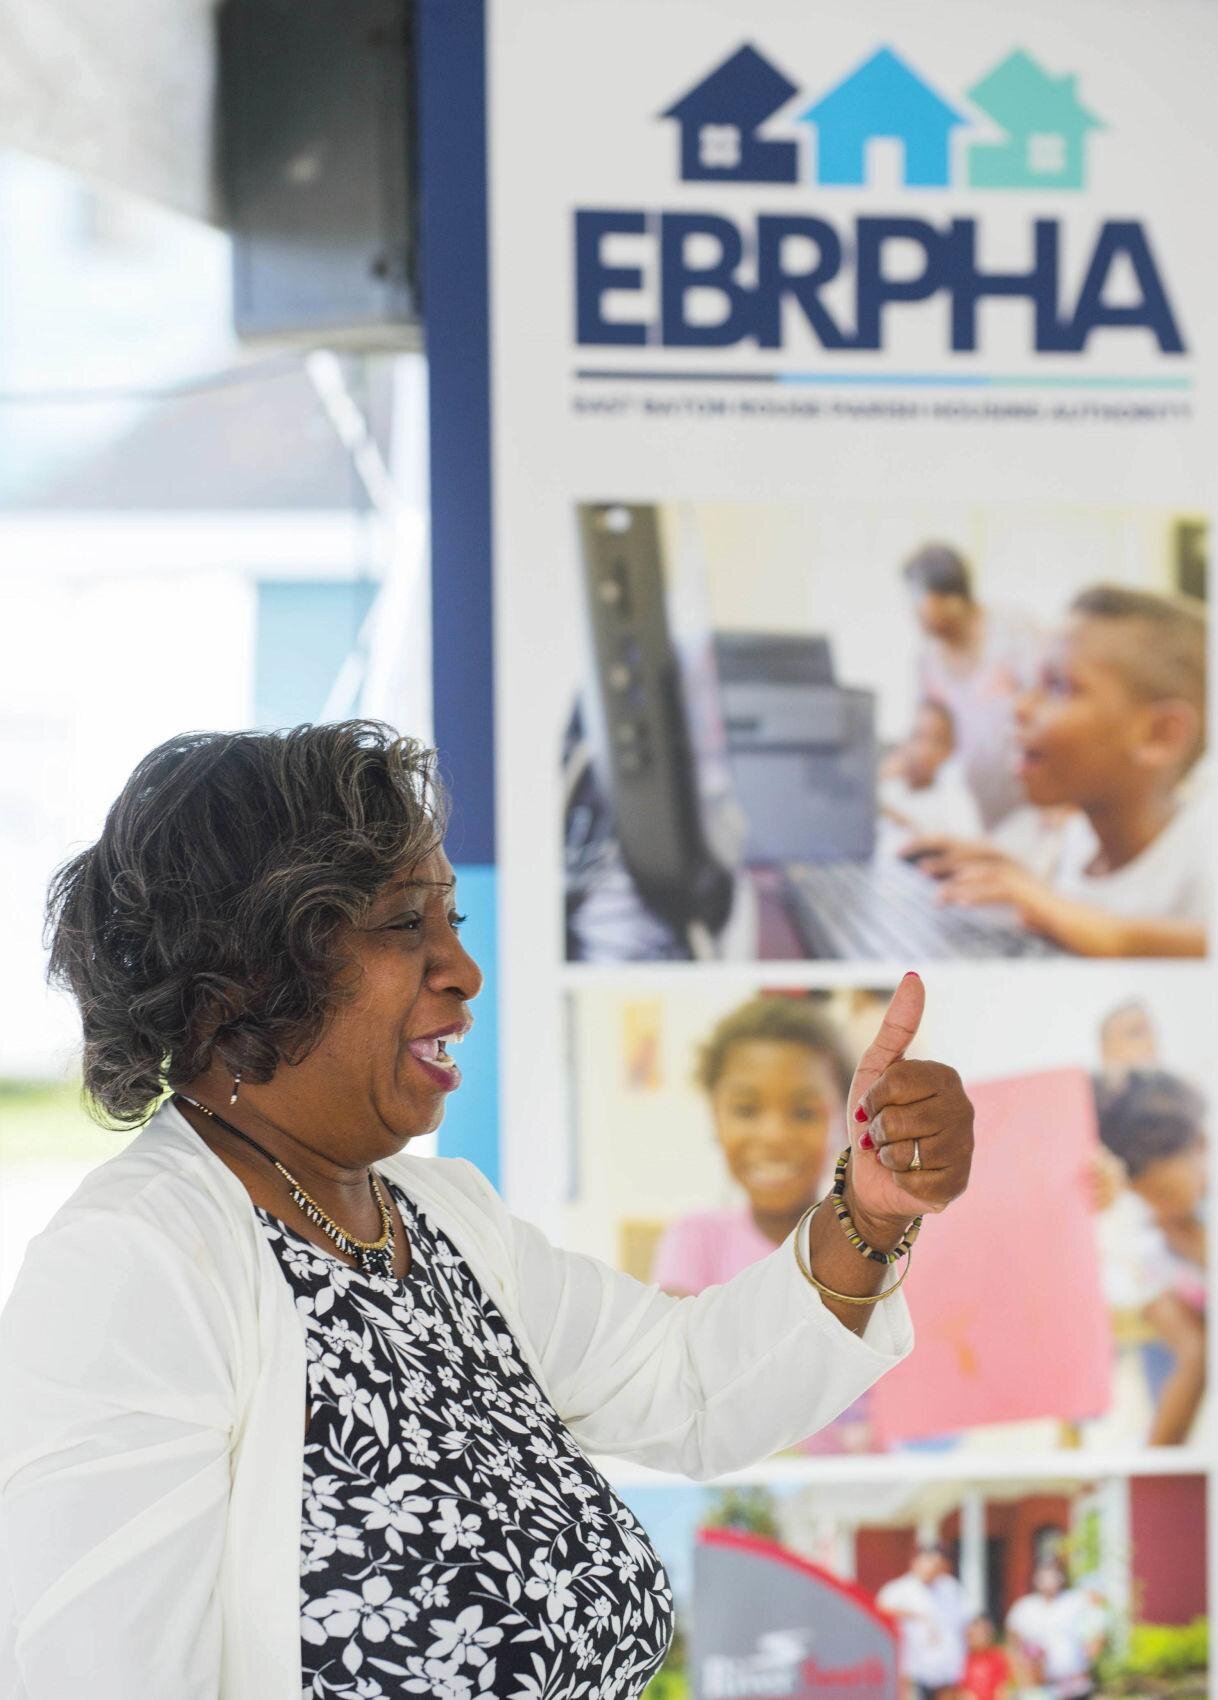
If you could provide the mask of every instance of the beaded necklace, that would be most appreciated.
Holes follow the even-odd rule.
[[[277,1158],[266,1148],[209,1107],[180,1091],[174,1094],[226,1129],[231,1134],[257,1150],[273,1164],[288,1184],[293,1201],[303,1213],[321,1229],[344,1254],[354,1257],[357,1267],[366,1272],[383,1276],[392,1275],[396,1240],[388,1204],[376,1174],[369,1169],[370,1186],[381,1217],[382,1232],[374,1242],[361,1240],[335,1222]]]

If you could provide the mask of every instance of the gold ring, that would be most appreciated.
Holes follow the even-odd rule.
[[[920,1150],[920,1139],[915,1139],[913,1143],[914,1148],[913,1153],[913,1157],[908,1167],[909,1171],[913,1171],[920,1170],[922,1166],[922,1160]]]

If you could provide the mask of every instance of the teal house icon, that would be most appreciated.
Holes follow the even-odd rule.
[[[967,91],[972,102],[1008,134],[1005,142],[974,142],[968,154],[968,183],[975,188],[1042,189],[1083,189],[1085,181],[1085,146],[1088,132],[1105,127],[1080,101],[1074,76],[1052,77],[1024,50],[1015,50]]]
[[[903,148],[903,180],[907,186],[946,187],[951,177],[950,149],[952,130],[969,122],[890,48],[883,46],[816,102],[797,115],[816,129],[816,181],[826,185],[854,186],[866,183],[867,145],[874,139],[898,140]]]

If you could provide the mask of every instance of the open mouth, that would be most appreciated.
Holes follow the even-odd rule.
[[[798,1165],[783,1163],[762,1163],[749,1166],[745,1171],[745,1178],[750,1185],[760,1188],[788,1185],[802,1177],[802,1168]]]
[[[465,1036],[465,1029],[459,1029],[442,1035],[436,1035],[409,1040],[406,1047],[409,1053],[426,1072],[434,1083],[446,1090],[452,1090],[460,1083],[461,1074],[455,1060],[449,1051],[449,1047],[460,1044]]]

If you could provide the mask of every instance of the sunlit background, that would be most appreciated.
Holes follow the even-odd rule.
[[[49,873],[98,832],[107,808],[136,761],[159,740],[187,729],[279,726],[352,714],[381,716],[426,738],[430,711],[425,568],[425,376],[420,355],[251,354],[236,347],[232,329],[229,238],[219,229],[12,150],[0,154],[0,869],[0,1294],[8,1291],[28,1240],[82,1175],[126,1136],[98,1128],[81,1109],[76,1057],[78,1021],[66,997],[45,986],[41,915]]]

